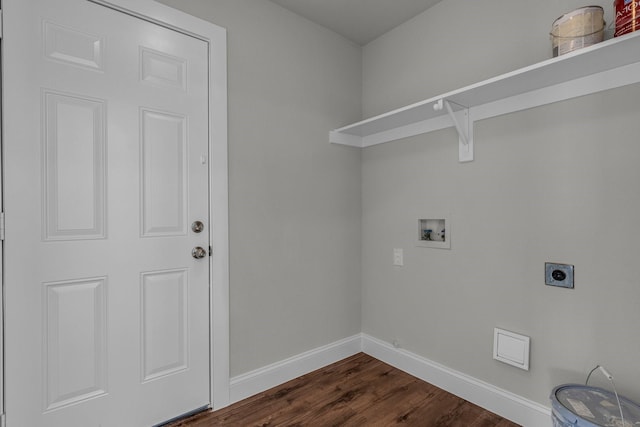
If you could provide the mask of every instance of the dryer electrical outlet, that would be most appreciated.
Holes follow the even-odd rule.
[[[572,265],[551,263],[545,263],[545,285],[574,289],[574,266]]]

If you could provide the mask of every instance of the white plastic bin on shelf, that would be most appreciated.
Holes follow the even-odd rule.
[[[640,427],[640,406],[628,399],[619,396],[624,418],[624,425],[621,419],[619,406],[614,393],[596,387],[573,384],[565,384],[554,388],[551,395],[553,427]]]

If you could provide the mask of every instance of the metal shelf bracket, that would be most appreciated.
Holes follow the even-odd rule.
[[[473,122],[470,117],[470,109],[467,107],[445,99],[440,98],[433,106],[434,110],[439,111],[444,108],[450,117],[456,129],[459,136],[459,162],[466,162],[473,161],[474,157],[473,142]],[[455,104],[459,109],[458,111],[454,111],[451,104]]]

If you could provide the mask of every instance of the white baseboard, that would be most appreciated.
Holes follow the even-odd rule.
[[[230,402],[234,403],[321,368],[361,352],[362,346],[361,333],[306,352],[284,360],[247,373],[232,378],[230,382]]]
[[[362,333],[362,351],[367,354],[390,365],[462,398],[499,415],[525,427],[551,427],[551,410],[547,407],[442,365],[405,350],[396,348],[389,344]]]
[[[234,403],[346,358],[362,351],[375,358],[512,421],[526,427],[549,427],[551,423],[551,409],[547,407],[447,367],[405,350],[400,349],[366,334],[358,334],[267,366],[232,378],[230,382],[230,402]]]

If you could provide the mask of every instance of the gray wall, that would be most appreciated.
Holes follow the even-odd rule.
[[[552,55],[548,33],[554,18],[583,4],[575,0],[542,0],[537,2],[446,0],[362,49],[264,0],[161,0],[228,29],[231,256],[231,375],[237,375],[362,331],[460,371],[547,405],[549,391],[555,384],[584,381],[587,372],[599,362],[609,368],[622,392],[640,401],[638,358],[640,351],[639,226],[640,145],[636,143],[640,128],[637,85],[478,122],[476,126],[476,161],[464,165],[457,162],[457,135],[450,129],[362,150],[327,144],[327,131],[367,116],[383,112],[546,59]],[[532,336],[531,371],[524,372],[492,360],[492,333],[495,326]],[[452,250],[415,248],[416,219],[423,216],[449,212],[452,223]],[[544,286],[544,261],[571,263],[576,266],[576,288],[568,291]],[[392,248],[405,250],[405,267],[392,267]],[[593,2],[610,9],[609,0]]]
[[[360,241],[361,219],[360,152],[356,149],[328,144],[328,130],[361,119],[361,49],[335,34],[264,0],[161,0],[167,4],[228,29],[230,232],[230,339],[231,375],[234,376],[361,332],[361,250]]]
[[[640,86],[636,85],[478,122],[475,128],[475,162],[462,164],[457,161],[457,135],[450,129],[364,149],[362,158],[363,224],[363,331],[387,342],[398,340],[403,348],[545,405],[552,386],[567,382],[584,382],[590,369],[601,363],[614,375],[619,391],[639,401],[640,311],[640,176],[639,111]],[[367,117],[551,57],[548,33],[554,18],[584,4],[567,0],[518,1],[508,0],[446,0],[363,48],[363,109]],[[531,336],[531,369],[527,373],[491,359],[494,326]],[[447,212],[452,222],[451,250],[416,248],[417,218]],[[544,285],[544,261],[575,264],[577,286],[572,291]],[[392,248],[404,248],[405,267],[392,267]],[[593,2],[611,10],[611,1]],[[596,375],[594,384],[609,386]]]

